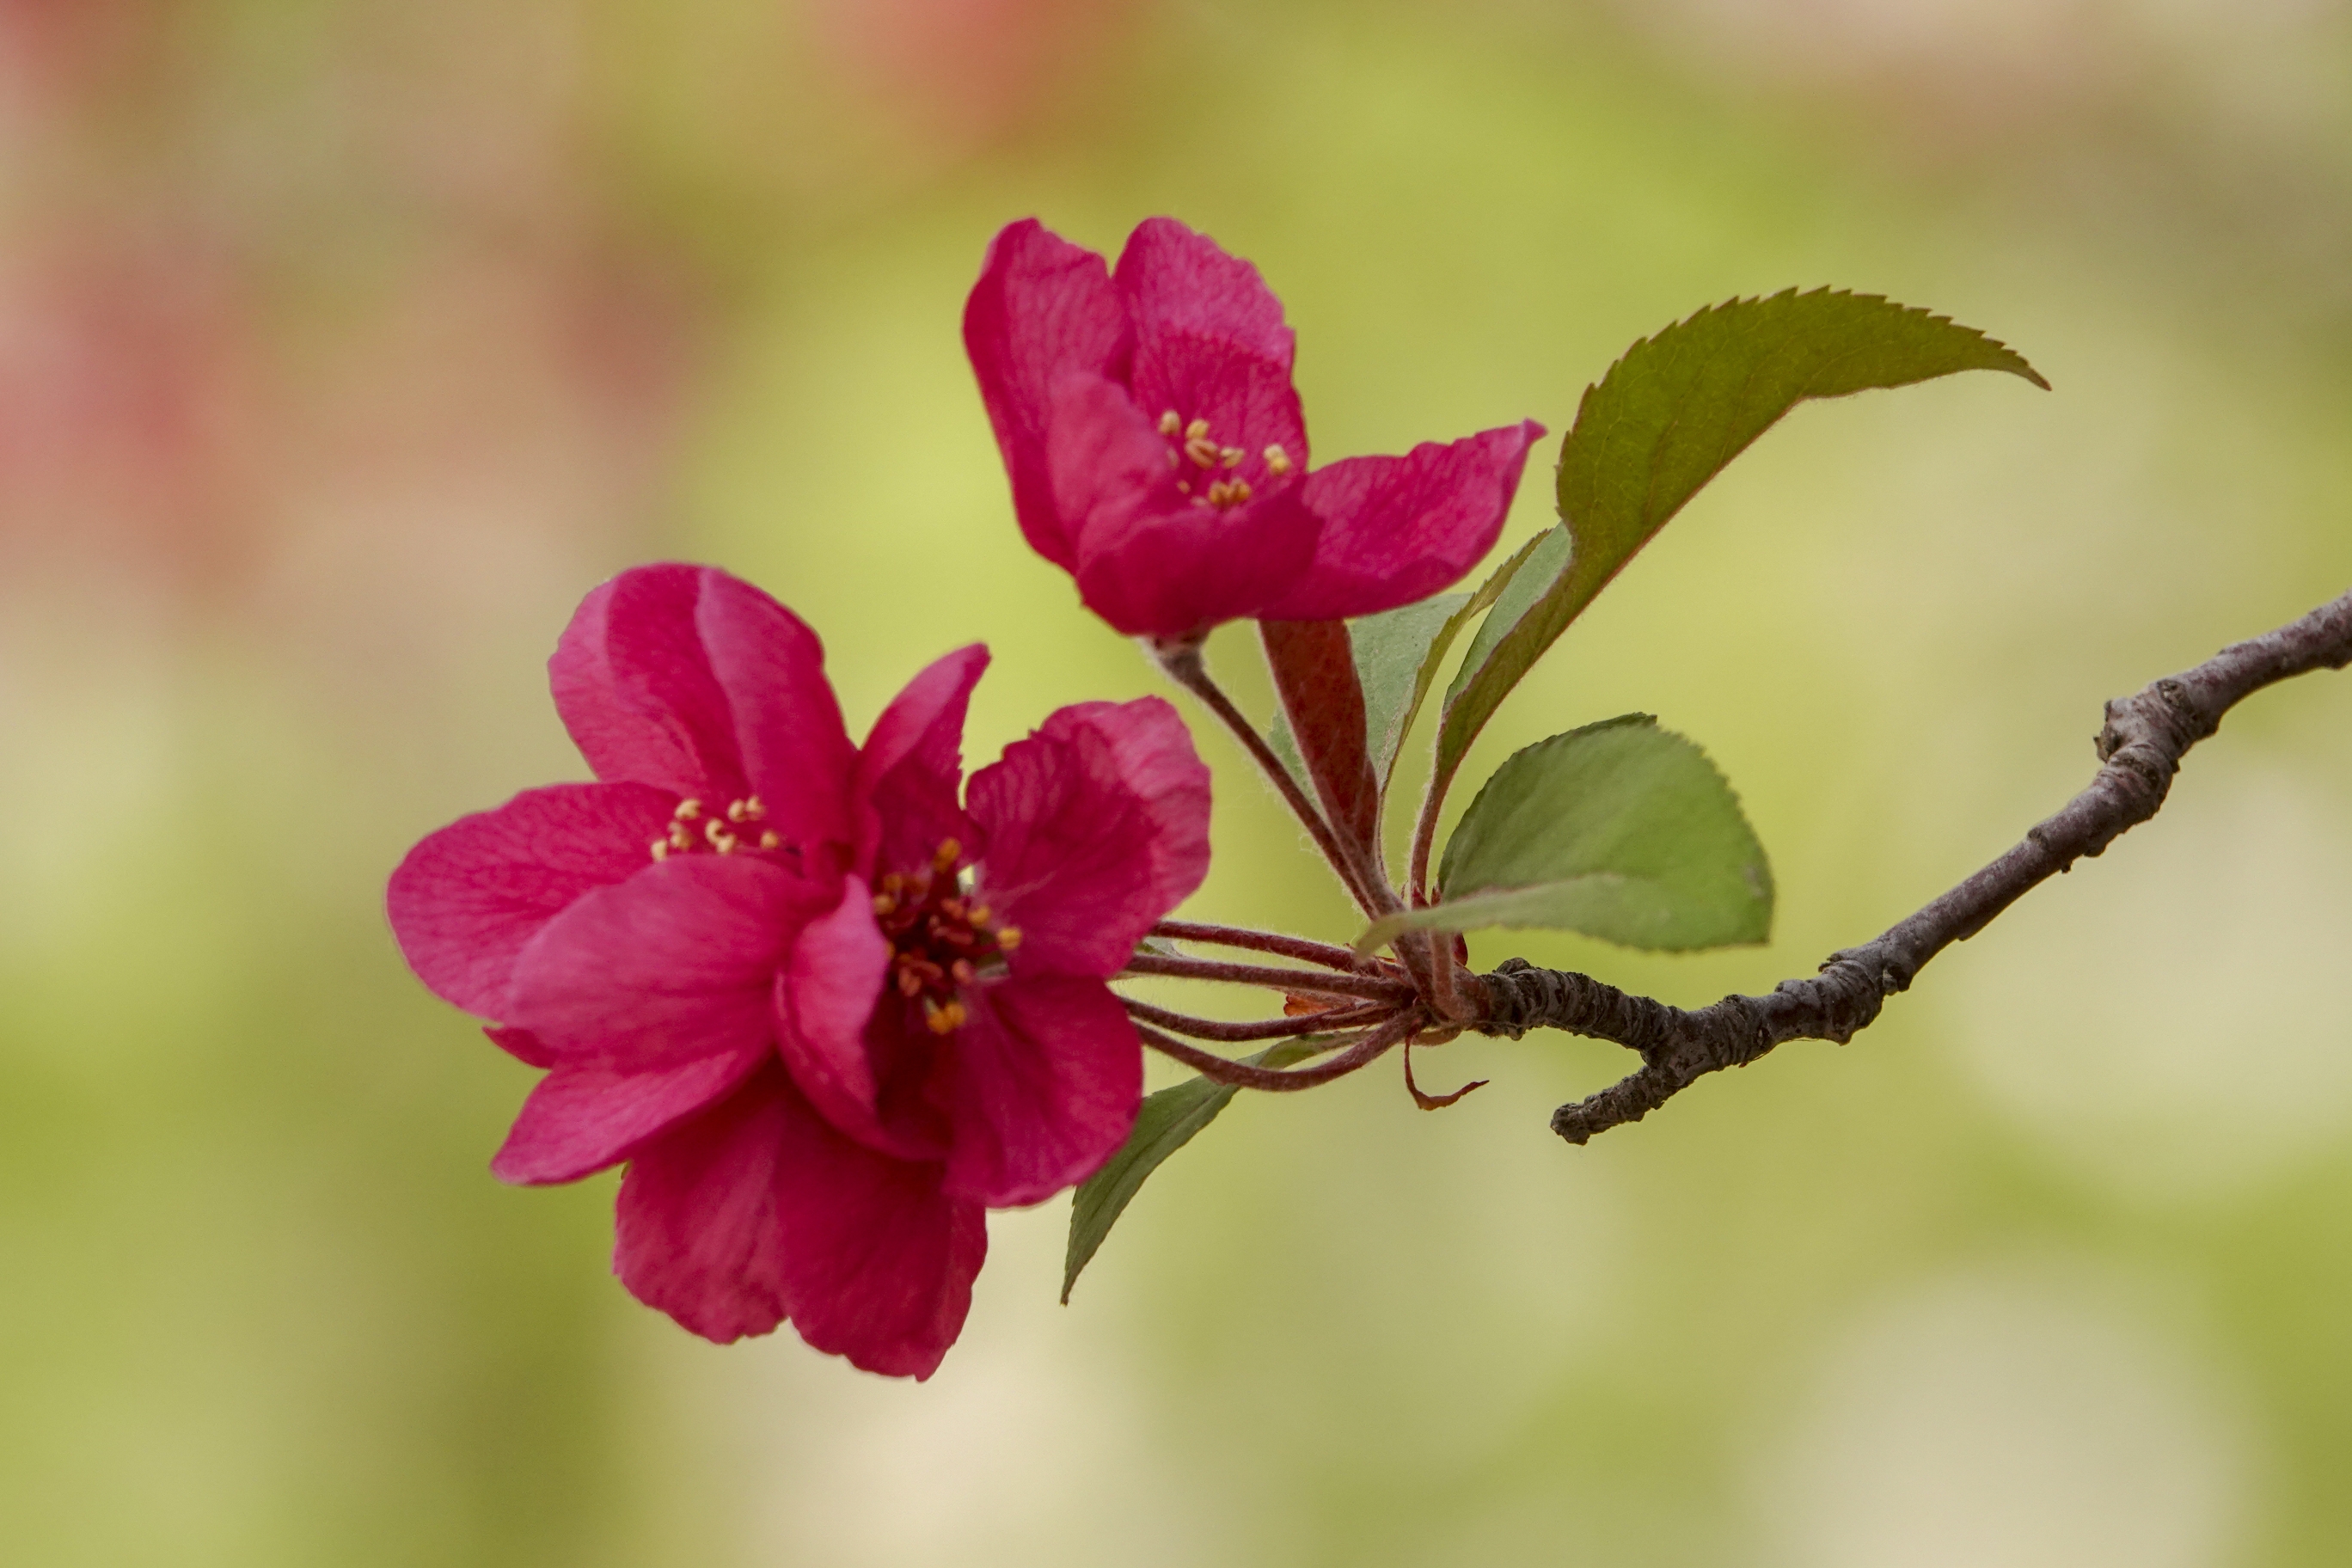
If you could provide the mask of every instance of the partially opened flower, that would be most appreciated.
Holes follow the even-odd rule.
[[[721,1342],[792,1321],[807,1342],[876,1372],[928,1376],[959,1331],[985,1247],[983,1208],[1033,1203],[1090,1175],[1128,1135],[1141,1090],[1139,1039],[1106,982],[1148,929],[1196,887],[1207,867],[1208,777],[1174,711],[1156,699],[1064,708],[961,788],[960,731],[986,650],[967,647],[924,669],[884,711],[862,749],[846,735],[813,632],[764,593],[713,569],[667,564],[631,571],[590,595],[551,660],[558,711],[600,782],[539,788],[427,837],[393,875],[387,910],[407,961],[436,993],[487,1020],[502,1047],[546,1070],[492,1164],[509,1182],[563,1183],[623,1162],[614,1265],[629,1289],[697,1333]]]
[[[1017,516],[1031,546],[1074,574],[1085,603],[1119,631],[1165,641],[1186,641],[1230,619],[1317,620],[1370,614],[1423,599],[1458,580],[1494,545],[1540,425],[1529,420],[1443,445],[1426,442],[1402,457],[1359,457],[1311,471],[1300,404],[1292,384],[1293,334],[1255,268],[1171,218],[1150,218],[1132,233],[1116,268],[1027,219],[996,235],[965,310],[965,342],[1010,477]]]

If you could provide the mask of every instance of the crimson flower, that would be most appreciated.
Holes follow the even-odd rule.
[[[1159,216],[1135,228],[1115,268],[1029,218],[996,235],[965,309],[964,339],[1010,478],[1018,521],[1032,547],[1075,575],[1084,603],[1121,632],[1165,641],[1191,640],[1227,619],[1318,620],[1372,614],[1425,598],[1461,578],[1496,541],[1540,424],[1529,420],[1445,444],[1423,443],[1403,457],[1356,457],[1313,471],[1293,376],[1294,335],[1255,268],[1175,220]]]
[[[1208,776],[1174,710],[1158,699],[1065,707],[961,789],[960,732],[987,652],[970,646],[929,666],[885,709],[862,748],[847,738],[812,630],[761,591],[711,568],[664,564],[633,570],[589,595],[550,661],[557,710],[599,782],[538,788],[425,837],[391,878],[388,914],[405,957],[428,987],[493,1025],[491,1038],[545,1074],[530,1095],[491,1169],[511,1183],[565,1183],[624,1161],[614,1267],[634,1295],[721,1343],[792,1321],[807,1342],[876,1372],[928,1376],[959,1332],[985,1248],[983,1208],[1034,1203],[1093,1173],[1129,1132],[1142,1084],[1139,1038],[1107,984],[1152,923],[1196,888],[1207,867]]]

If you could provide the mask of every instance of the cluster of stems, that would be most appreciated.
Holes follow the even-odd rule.
[[[1123,974],[1191,979],[1275,990],[1286,996],[1285,1016],[1238,1023],[1195,1016],[1126,998],[1125,1005],[1144,1043],[1219,1082],[1276,1092],[1313,1087],[1357,1071],[1400,1046],[1447,1039],[1480,1020],[1474,1001],[1479,983],[1456,963],[1451,935],[1412,931],[1397,939],[1395,958],[1360,957],[1350,949],[1276,932],[1192,921],[1164,921],[1153,929],[1154,937],[1295,961],[1276,965],[1144,952],[1133,957]],[[1209,674],[1197,643],[1155,645],[1160,667],[1226,725],[1297,818],[1333,872],[1368,920],[1405,910],[1407,897],[1391,884],[1380,849],[1357,846],[1339,833],[1261,734]],[[1221,1043],[1303,1041],[1319,1059],[1297,1067],[1276,1068],[1231,1059],[1190,1043],[1192,1039]],[[1425,1096],[1413,1087],[1416,1101],[1431,1109],[1460,1098]]]

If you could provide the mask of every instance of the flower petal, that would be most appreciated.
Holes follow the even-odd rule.
[[[633,876],[651,865],[647,845],[668,823],[675,796],[641,784],[557,785],[524,792],[499,808],[465,817],[418,842],[392,874],[385,906],[396,939],[410,966],[434,993],[477,1016],[508,1022],[508,989],[517,956],[547,922],[583,895]]]
[[[990,836],[991,854],[981,868],[977,890],[1001,921],[1023,931],[1013,960],[1017,971],[1108,976],[1119,970],[1149,928],[1197,886],[1207,867],[1208,777],[1173,710],[1155,698],[1120,705],[1096,703],[1057,711],[1039,732],[1007,748],[1003,761],[975,774],[969,788],[971,809]]]
[[[858,867],[908,871],[927,863],[944,838],[957,838],[970,856],[981,852],[977,830],[959,803],[962,781],[961,743],[971,692],[988,664],[986,647],[974,644],[944,656],[916,676],[878,717],[859,756],[854,793],[873,813],[860,837],[877,839],[872,845],[861,842]]]
[[[1056,511],[1045,453],[1052,387],[1058,377],[1077,370],[1124,381],[1131,340],[1125,309],[1115,292],[1100,256],[1063,240],[1032,218],[1009,225],[994,237],[964,311],[964,341],[1009,475],[1019,522],[1033,549],[1066,569],[1076,570],[1075,537]]]
[[[785,1098],[776,1154],[775,1213],[782,1242],[783,1283],[793,1321],[806,1342],[877,1373],[928,1378],[961,1331],[987,1243],[982,1205],[944,1195],[940,1163],[895,1160],[850,1141],[793,1095]]]
[[[551,658],[551,685],[566,726],[599,778],[651,783],[719,805],[756,794],[768,809],[766,826],[803,854],[852,838],[848,784],[855,755],[824,672],[822,645],[810,628],[767,594],[715,568],[670,563],[633,569],[590,593]]]
[[[1295,337],[1284,321],[1282,306],[1252,263],[1226,253],[1213,240],[1171,217],[1147,218],[1130,234],[1118,263],[1113,281],[1135,324],[1139,349],[1153,336],[1171,332],[1190,333],[1223,341],[1277,364],[1286,379],[1293,361]]]
[[[772,863],[742,856],[692,855],[651,865],[628,881],[585,895],[551,921],[525,948],[515,965],[507,1021],[530,1031],[561,1063],[639,1072],[664,1069],[693,1058],[765,1047],[773,1037],[772,987],[789,944],[803,926],[838,899],[838,886],[801,879]]]
[[[866,1028],[885,989],[892,952],[877,925],[867,884],[851,875],[837,907],[810,921],[800,932],[777,986],[781,1053],[794,1079],[824,1116],[850,1135],[880,1150],[906,1153],[883,1129],[877,1111],[877,1080],[866,1041]]]
[[[998,983],[965,988],[969,1019],[955,1031],[948,1055],[954,1142],[947,1162],[947,1192],[993,1207],[1034,1204],[1091,1175],[1126,1141],[1142,1095],[1141,1046],[1116,995],[1098,979],[1014,976]]]
[[[786,1104],[799,1100],[780,1069],[772,1067],[701,1114],[676,1125],[636,1150],[620,1188],[615,1209],[614,1271],[636,1299],[665,1312],[691,1331],[720,1344],[771,1331],[786,1317],[784,1238],[776,1215],[777,1171],[783,1142],[793,1130]]]
[[[854,835],[850,789],[856,756],[823,667],[823,647],[814,631],[765,592],[721,572],[705,567],[693,620],[715,678],[728,697],[747,783],[766,807],[762,825],[801,853],[808,874],[829,876],[845,863]],[[829,859],[816,853],[821,846],[837,847]]]
[[[767,1058],[764,1050],[755,1049],[699,1058],[657,1072],[629,1074],[604,1068],[560,1066],[536,1085],[490,1167],[498,1179],[523,1185],[569,1182],[625,1159],[635,1145],[717,1100]]]
[[[1087,605],[1123,634],[1172,638],[1195,635],[1226,620],[1246,617],[1287,591],[1291,581],[1311,561],[1320,521],[1301,504],[1296,483],[1227,510],[1197,504],[1176,488],[1181,476],[1167,467],[1169,446],[1124,391],[1099,378],[1072,376],[1060,384],[1049,444],[1057,499],[1066,516],[1079,521],[1078,586]]]
[[[710,668],[693,620],[706,568],[667,563],[632,569],[592,590],[567,626],[550,661],[551,684],[557,709],[572,740],[600,780],[650,784],[685,795],[733,797],[741,792],[743,776],[730,703]]]
[[[1528,447],[1546,432],[1532,419],[1443,445],[1424,442],[1402,458],[1372,457],[1343,460],[1307,476],[1305,502],[1323,521],[1313,561],[1291,591],[1263,611],[1261,619],[1319,620],[1374,614],[1428,597],[1457,581],[1482,559],[1498,536],[1523,472]]]

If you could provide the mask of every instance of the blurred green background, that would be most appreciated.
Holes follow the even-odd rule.
[[[874,1380],[782,1336],[719,1351],[635,1305],[607,1275],[612,1179],[519,1192],[483,1169],[530,1079],[404,973],[379,913],[383,874],[422,833],[578,767],[545,700],[542,658],[586,587],[640,559],[708,559],[761,583],[820,627],[854,727],[946,647],[990,642],[968,755],[985,760],[1058,702],[1151,690],[1152,674],[1019,540],[956,326],[988,235],[1027,213],[1097,248],[1168,211],[1255,260],[1288,305],[1318,458],[1396,449],[1532,415],[1564,430],[1582,386],[1633,339],[1721,297],[1827,282],[1937,308],[2021,347],[2058,390],[1980,375],[1799,411],[1662,535],[1505,710],[1467,777],[1540,735],[1636,708],[1702,740],[1743,793],[1782,890],[1769,948],[1668,961],[1542,935],[1475,941],[1690,1003],[1766,986],[1892,921],[2000,849],[2086,779],[2099,702],[2303,611],[2352,582],[2352,8],[2340,0],[0,0],[0,1555],[21,1564],[1701,1564],[1737,1568],[2214,1568],[2352,1561],[2352,687],[2320,678],[2255,699],[2191,763],[2163,818],[1948,955],[1853,1046],[1794,1045],[1580,1151],[1547,1133],[1548,1110],[1622,1071],[1622,1052],[1554,1036],[1427,1052],[1423,1082],[1495,1081],[1451,1111],[1420,1114],[1386,1067],[1309,1096],[1241,1102],[1147,1188],[1065,1309],[1055,1304],[1066,1205],[998,1216],[968,1331],[929,1385]],[[1218,780],[1218,866],[1193,911],[1346,938],[1349,919],[1233,749],[1202,732]],[[1246,634],[1226,632],[1212,658],[1261,701]],[[1506,542],[1548,520],[1548,443]]]

